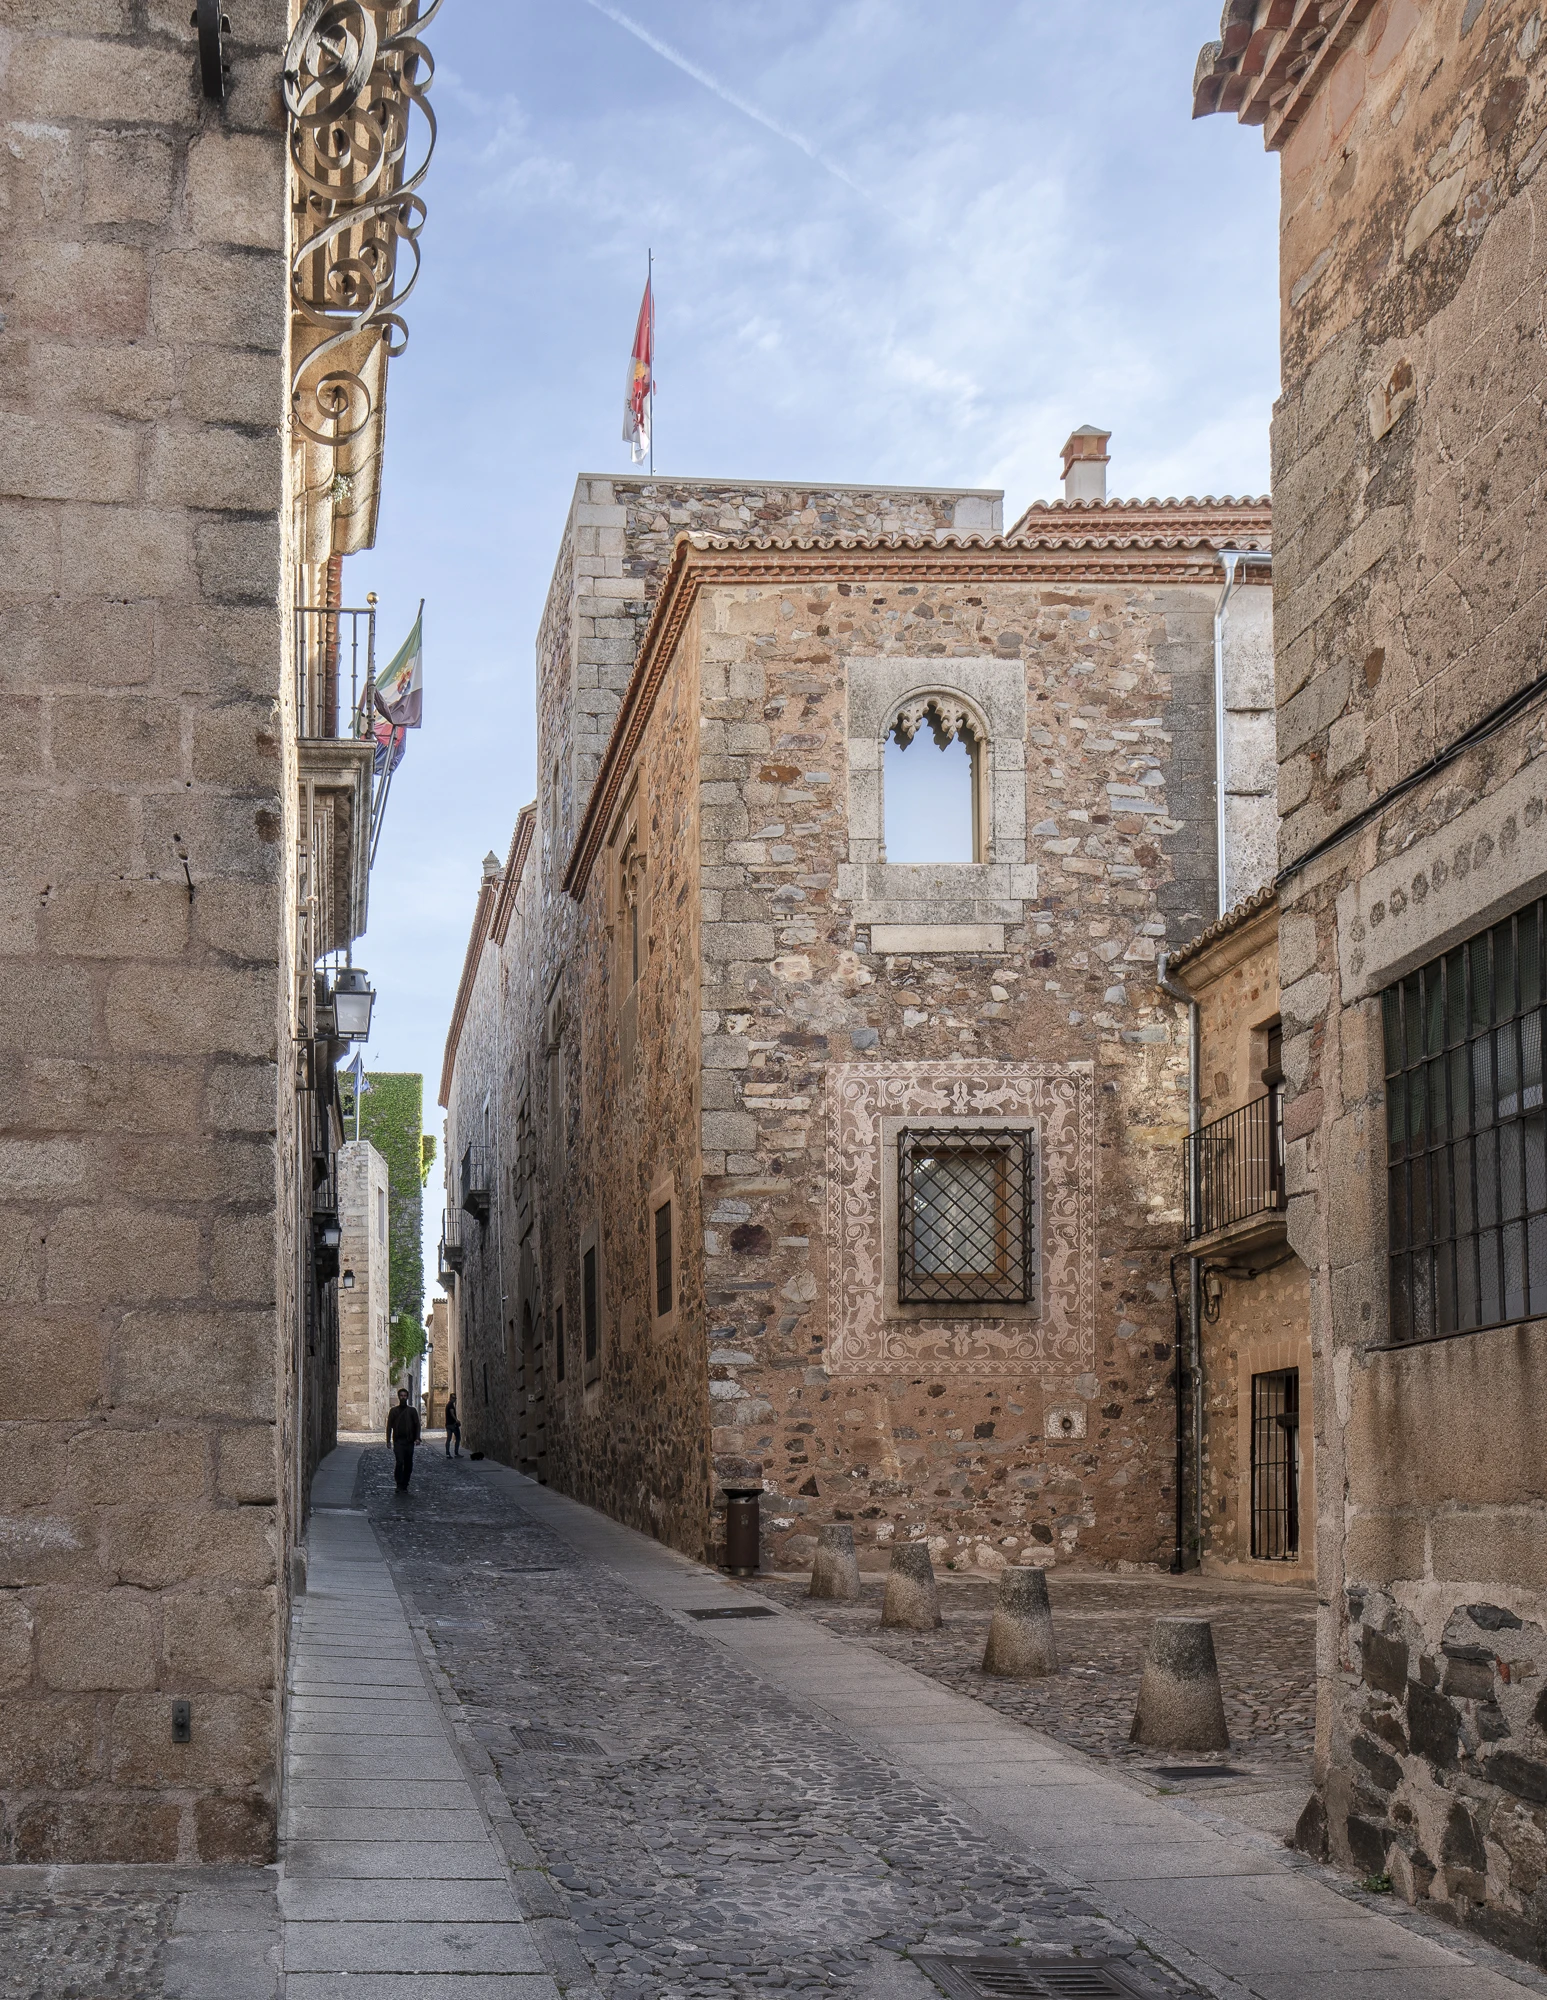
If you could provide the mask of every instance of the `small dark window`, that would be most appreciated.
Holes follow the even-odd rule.
[[[554,1307],[555,1379],[562,1383],[566,1376],[566,1360],[564,1310],[562,1305]]]
[[[1547,1314],[1547,1113],[1543,1093],[1544,952],[1547,948],[1547,903],[1540,901],[1407,976],[1382,994],[1387,1099],[1391,1339],[1402,1343]]]
[[[599,1352],[599,1306],[597,1280],[597,1252],[594,1246],[584,1251],[582,1259],[582,1293],[584,1358],[587,1365],[596,1363]]]
[[[674,1297],[672,1259],[672,1204],[668,1200],[654,1211],[655,1275],[655,1317],[663,1317],[671,1313]]]
[[[1027,1303],[1032,1296],[1033,1138],[1030,1132],[946,1128],[903,1131],[899,1137],[899,1303]]]
[[[1295,1368],[1252,1376],[1251,1489],[1251,1552],[1254,1560],[1293,1561],[1299,1556],[1299,1372]]]

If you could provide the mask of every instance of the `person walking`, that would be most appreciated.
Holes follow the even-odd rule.
[[[445,1412],[446,1455],[453,1456],[453,1440],[455,1440],[455,1455],[460,1456],[461,1425],[459,1419],[455,1394],[448,1396]]]
[[[420,1419],[417,1411],[410,1405],[408,1389],[399,1389],[397,1405],[389,1412],[386,1430],[386,1439],[394,1454],[394,1481],[398,1491],[407,1491],[412,1476],[414,1447],[420,1436]]]

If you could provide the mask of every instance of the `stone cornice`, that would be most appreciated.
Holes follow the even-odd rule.
[[[444,1053],[438,1103],[444,1109],[449,1108],[456,1056],[485,944],[488,940],[491,917],[497,894],[497,886],[487,879],[481,884]]]
[[[1377,0],[1347,0],[1328,20],[1327,0],[1224,0],[1219,40],[1204,44],[1197,61],[1193,87],[1193,117],[1233,111],[1243,123],[1263,125],[1266,148],[1280,151],[1324,82],[1373,9]]]
[[[495,905],[490,921],[490,934],[497,947],[504,945],[534,832],[537,808],[534,802],[522,808],[518,814],[506,863],[500,879]]]
[[[1030,529],[1002,539],[973,536],[737,540],[701,534],[679,536],[647,625],[565,873],[563,888],[579,901],[644,735],[659,690],[700,592],[704,587],[843,582],[1119,584],[1215,583],[1223,580],[1222,547],[1270,547],[1271,515],[1267,502],[1112,503],[1087,509],[1048,507]]]

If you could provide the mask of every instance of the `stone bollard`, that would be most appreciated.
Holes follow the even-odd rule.
[[[1199,1752],[1229,1749],[1229,1739],[1209,1621],[1176,1615],[1156,1618],[1143,1672],[1130,1741],[1163,1750]]]
[[[860,1578],[852,1527],[846,1523],[823,1526],[819,1531],[809,1593],[812,1598],[845,1601],[855,1600],[860,1594]]]
[[[914,1630],[933,1630],[942,1624],[936,1583],[927,1545],[919,1542],[896,1545],[893,1549],[883,1603],[881,1626]]]
[[[307,1594],[308,1580],[308,1563],[307,1552],[304,1547],[298,1545],[291,1548],[289,1559],[289,1566],[292,1597]]]
[[[1044,1570],[1036,1566],[1008,1567],[1002,1575],[982,1665],[984,1673],[1012,1679],[1026,1679],[1058,1673],[1057,1653]]]

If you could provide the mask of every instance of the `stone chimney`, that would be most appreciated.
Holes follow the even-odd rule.
[[[1087,424],[1074,431],[1062,449],[1065,502],[1104,502],[1106,498],[1106,468],[1109,462],[1107,447],[1111,433]]]
[[[485,885],[494,886],[498,884],[502,874],[502,865],[498,856],[491,850],[484,858],[482,866],[482,880]]]

